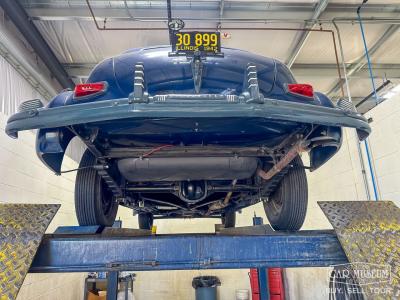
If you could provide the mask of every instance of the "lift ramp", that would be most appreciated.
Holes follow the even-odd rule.
[[[192,234],[152,235],[150,231],[127,229],[91,227],[59,227],[54,234],[43,234],[55,213],[58,207],[37,207],[39,216],[48,220],[46,225],[40,223],[32,213],[25,211],[24,215],[31,215],[26,219],[20,219],[20,212],[10,209],[0,215],[3,228],[10,227],[8,237],[2,237],[1,244],[2,249],[9,249],[11,243],[16,236],[35,236],[33,250],[23,252],[28,247],[20,247],[22,254],[14,257],[12,252],[1,251],[3,261],[12,260],[16,265],[22,264],[25,268],[19,277],[21,283],[15,284],[15,271],[7,273],[8,268],[4,269],[5,264],[1,265],[2,291],[13,282],[12,295],[17,292],[28,269],[32,272],[94,272],[105,271],[115,273],[119,271],[181,270],[204,269],[227,269],[280,267],[284,268],[299,267],[326,267],[351,263],[388,264],[391,268],[391,282],[378,283],[379,287],[389,287],[399,291],[400,235],[400,211],[392,202],[353,201],[355,202],[320,202],[321,206],[335,230],[319,230],[292,232],[273,232],[268,226],[258,227],[237,228],[228,230],[220,229],[214,234]],[[40,233],[35,235],[37,226],[41,229]],[[33,258],[35,254],[32,264],[25,257]],[[25,222],[31,226],[19,227]],[[25,240],[17,243],[22,246]]]
[[[0,300],[15,299],[22,284],[28,272],[34,257],[47,228],[61,205],[43,204],[0,204]]]
[[[375,299],[378,293],[382,299],[400,299],[400,210],[392,201],[344,201],[342,202],[318,202],[321,208],[332,225],[347,257],[354,271],[358,271],[362,270],[364,274],[358,274],[356,279],[361,287],[364,294],[369,299]],[[382,275],[386,268],[390,273],[388,277]],[[382,274],[377,274],[378,270]]]
[[[43,240],[31,267],[30,272],[75,272],[98,271],[137,271],[170,270],[215,269],[236,269],[266,267],[298,267],[329,266],[335,264],[346,263],[347,259],[336,236],[333,231],[306,231],[290,233],[275,233],[267,235],[221,235],[209,234],[138,236],[134,237],[102,235],[83,235],[75,234],[70,236],[60,235],[46,235]]]

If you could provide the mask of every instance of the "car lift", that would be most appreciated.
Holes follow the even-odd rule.
[[[150,231],[134,229],[89,227],[60,227],[52,234],[43,234],[58,210],[59,205],[0,204],[0,299],[15,299],[27,272],[45,273],[58,272],[109,272],[108,294],[107,299],[116,299],[119,271],[183,270],[202,269],[241,269],[258,268],[261,274],[260,289],[260,299],[268,299],[265,268],[272,267],[288,268],[293,267],[323,267],[358,262],[391,266],[391,282],[376,283],[378,287],[392,288],[396,294],[400,292],[400,210],[392,202],[386,201],[373,202],[353,201],[351,202],[319,202],[320,206],[335,229],[292,232],[274,232],[267,225],[217,230],[215,234],[194,234],[152,235]],[[368,296],[369,290],[363,291]],[[359,284],[364,283],[359,279]]]

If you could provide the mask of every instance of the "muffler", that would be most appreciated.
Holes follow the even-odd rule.
[[[223,180],[244,179],[252,177],[256,172],[259,160],[255,157],[162,157],[150,157],[148,158],[129,158],[118,160],[118,167],[120,172],[128,181],[133,182],[160,181],[184,181],[207,180]]]

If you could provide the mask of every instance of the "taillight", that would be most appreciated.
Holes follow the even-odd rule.
[[[288,92],[295,94],[304,96],[312,98],[314,97],[314,93],[313,88],[311,85],[307,84],[287,84]]]
[[[79,98],[96,95],[101,94],[105,92],[107,88],[107,83],[105,82],[98,82],[96,83],[92,83],[78,84],[75,86],[74,93],[74,98]]]

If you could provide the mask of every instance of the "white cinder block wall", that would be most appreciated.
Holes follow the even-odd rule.
[[[75,216],[73,195],[74,191],[75,173],[67,173],[60,176],[55,175],[43,165],[36,155],[35,148],[35,133],[29,131],[20,133],[19,138],[15,140],[8,137],[5,133],[5,125],[9,114],[13,113],[21,102],[29,99],[42,98],[25,79],[6,61],[0,56],[0,81],[2,85],[0,92],[0,188],[1,192],[0,203],[52,203],[61,204],[61,208],[48,228],[48,232],[53,232],[55,228],[61,225],[77,225]],[[17,299],[39,299],[43,300],[64,299],[76,300],[83,298],[83,282],[85,274],[28,274],[20,291]],[[64,157],[63,170],[77,168],[77,163],[68,157]],[[119,214],[122,216],[129,211],[121,209]]]
[[[320,169],[312,173],[308,173],[309,193],[309,210],[303,229],[322,229],[331,227],[318,206],[316,201],[335,201],[366,200],[366,194],[361,171],[361,165],[358,157],[357,142],[354,130],[346,129],[344,133],[344,140],[341,150],[336,156]],[[400,93],[392,98],[382,103],[366,114],[366,118],[372,118],[372,133],[368,140],[373,159],[380,200],[390,200],[400,207],[400,186],[399,182],[400,172]],[[285,272],[290,283],[289,292],[290,299],[327,299],[329,268],[315,268],[311,269],[289,269]],[[364,143],[362,143],[361,148],[363,153],[366,170],[370,184],[369,189],[373,200],[374,198],[373,189],[371,184]]]
[[[60,209],[48,228],[47,232],[53,232],[58,226],[77,225],[74,207],[74,185],[76,173],[72,172],[57,176],[44,166],[35,154],[35,134],[29,131],[20,133],[17,140],[9,138],[4,132],[7,117],[0,112],[0,173],[1,203],[41,203],[62,204]],[[77,300],[83,298],[83,284],[86,274],[75,273],[67,274],[28,274],[18,296],[18,300],[29,299],[52,300],[56,299],[69,300]],[[66,156],[63,162],[63,170],[73,169],[77,167],[77,163]],[[126,214],[131,215],[130,210],[121,208],[119,212],[119,218],[127,220]],[[136,220],[130,218],[131,224]]]
[[[35,135],[31,132],[27,132],[21,133],[18,140],[10,139],[4,132],[7,117],[1,113],[0,118],[0,181],[1,193],[0,202],[5,203],[54,203],[61,204],[61,208],[49,227],[48,232],[52,232],[58,225],[75,225],[76,221],[72,199],[74,186],[75,174],[69,173],[62,176],[55,176],[40,162],[35,153]],[[81,299],[83,288],[83,274],[28,274],[20,291],[18,299],[55,299],[61,295],[65,295],[65,299]],[[67,157],[64,162],[64,168],[76,168],[76,163]]]
[[[4,129],[8,115],[14,112],[20,103],[25,100],[41,97],[28,82],[1,57],[0,62],[0,81],[2,85],[0,92],[0,186],[1,190],[0,203],[61,203],[61,208],[50,226],[48,231],[53,231],[59,224],[72,225],[76,223],[72,198],[74,186],[75,174],[71,173],[61,176],[55,176],[40,162],[35,153],[35,135],[31,132],[21,132],[19,140],[14,140],[5,135]],[[83,274],[28,274],[17,299],[55,299],[64,294],[66,299],[81,299],[83,288]],[[64,162],[64,168],[76,168],[76,163],[67,157]]]

